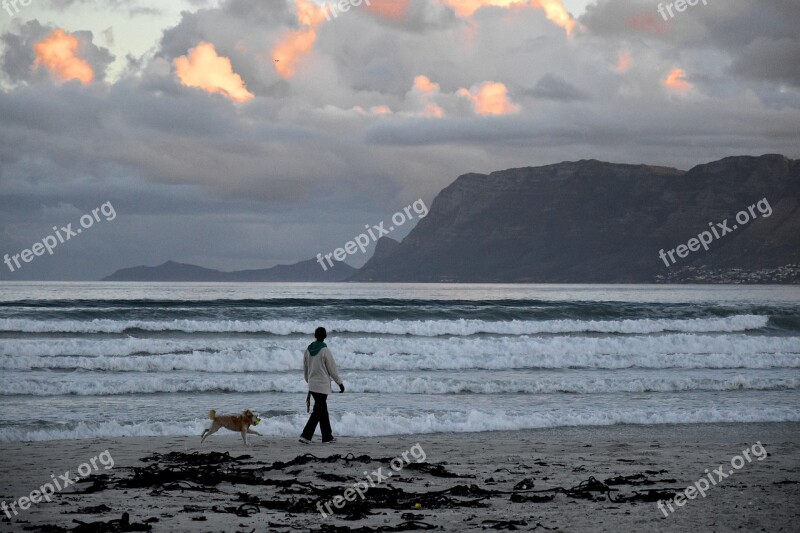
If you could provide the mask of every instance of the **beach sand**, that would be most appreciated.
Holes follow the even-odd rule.
[[[127,511],[131,522],[149,525],[153,531],[349,531],[418,531],[434,527],[447,531],[498,529],[573,531],[796,531],[800,520],[800,423],[754,423],[682,425],[585,427],[465,434],[431,434],[368,438],[342,437],[337,443],[302,445],[296,439],[250,436],[252,446],[245,449],[238,435],[222,430],[201,445],[198,437],[129,438],[22,443],[4,443],[0,467],[0,494],[5,502],[14,501],[68,470],[76,478],[78,466],[108,449],[115,466],[107,472],[99,462],[94,478],[72,486],[10,519],[2,516],[1,531],[75,528],[75,520],[91,522],[116,520]],[[714,486],[665,517],[652,499],[652,490],[681,491],[721,465],[730,472],[732,458],[759,441],[770,455],[761,461],[753,459]],[[316,510],[337,495],[380,467],[391,478],[365,490],[363,501],[355,492],[334,517],[325,518]],[[427,467],[414,461],[415,455],[406,453],[412,464],[392,473],[390,461],[418,445],[425,451]],[[198,466],[190,464],[194,453],[229,452],[231,458],[250,455],[237,461],[220,454],[201,457]],[[155,461],[141,462],[154,453],[163,454]],[[282,465],[308,453],[328,461],[307,457]],[[592,477],[597,481],[578,487]]]

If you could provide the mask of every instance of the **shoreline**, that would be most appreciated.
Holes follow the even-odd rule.
[[[658,530],[673,531],[702,528],[712,531],[742,529],[790,530],[800,516],[800,423],[795,422],[577,426],[516,431],[406,435],[369,438],[340,437],[338,443],[302,445],[294,438],[249,436],[252,447],[245,449],[238,434],[220,431],[200,446],[199,437],[144,437],[4,443],[0,467],[0,494],[5,502],[15,501],[68,470],[72,472],[107,449],[115,464],[109,471],[101,465],[89,475],[89,482],[77,483],[10,519],[0,513],[0,531],[22,531],[23,527],[51,525],[72,529],[75,520],[90,522],[116,520],[128,511],[131,521],[151,526],[152,531],[179,531],[322,530],[323,525],[354,528],[392,527],[394,531],[425,529],[428,525],[458,531],[514,527],[519,529],[546,528],[561,531],[632,531],[655,526]],[[686,489],[719,465],[725,465],[759,440],[770,456],[744,464],[739,470],[665,517],[652,499]],[[314,508],[366,479],[363,472],[390,471],[391,459],[403,456],[411,460],[391,479],[376,483],[326,519]],[[408,452],[415,446],[424,451],[426,463],[417,463]],[[155,473],[145,480],[132,469],[147,466]],[[179,471],[177,479],[165,484],[164,472]],[[191,453],[212,454],[193,465]],[[196,481],[197,467],[204,471],[203,484]],[[154,461],[140,461],[154,453],[162,454]],[[234,458],[246,455],[252,457],[231,462],[225,453]],[[325,460],[301,459],[305,453]],[[224,476],[236,472],[235,484]],[[586,485],[593,477],[600,485]],[[215,457],[224,462],[211,465]],[[210,482],[208,476],[223,476]]]

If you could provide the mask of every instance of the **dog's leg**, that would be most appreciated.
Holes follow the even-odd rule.
[[[219,430],[221,426],[220,426],[215,423],[213,423],[211,427],[211,428],[205,430],[204,435],[201,439],[201,445],[207,437],[215,433]]]
[[[241,431],[242,438],[245,446],[249,446],[248,442],[247,441],[247,428],[245,427],[243,427]]]
[[[261,434],[255,430],[248,428],[247,431],[247,433],[262,436],[262,434]]]

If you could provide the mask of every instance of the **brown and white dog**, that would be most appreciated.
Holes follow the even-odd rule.
[[[201,436],[201,443],[209,436],[216,432],[223,427],[229,430],[240,432],[245,446],[249,446],[247,439],[247,434],[251,434],[262,435],[256,431],[249,428],[258,424],[261,420],[253,413],[249,409],[244,411],[241,415],[217,416],[216,411],[212,409],[209,413],[209,417],[212,421],[211,427],[204,430]]]

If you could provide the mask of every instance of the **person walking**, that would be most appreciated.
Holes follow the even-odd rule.
[[[314,406],[308,421],[301,435],[300,442],[310,444],[318,424],[321,431],[323,443],[331,443],[336,441],[332,434],[327,405],[327,396],[332,393],[330,383],[334,380],[338,385],[341,393],[345,392],[345,387],[338,373],[332,353],[324,342],[327,336],[326,328],[318,327],[315,332],[316,341],[310,344],[304,354],[304,376],[310,394],[314,399]]]

